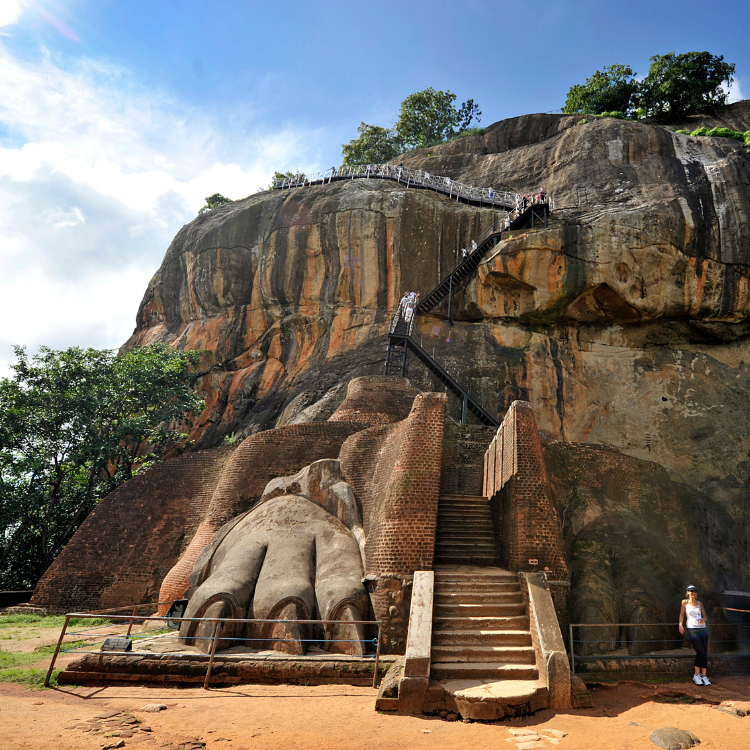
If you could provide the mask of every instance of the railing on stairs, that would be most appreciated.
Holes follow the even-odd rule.
[[[456,380],[431,356],[411,336],[414,323],[405,321],[399,312],[393,317],[389,333],[389,343],[384,372],[385,375],[399,375],[406,378],[408,371],[408,358],[410,352],[451,391],[461,399],[462,405],[462,415],[461,422],[465,423],[469,412],[475,414],[481,422],[489,426],[498,427],[500,422],[483,407],[471,394],[468,388],[465,388]]]
[[[464,258],[459,258],[451,269],[425,297],[417,306],[417,312],[426,313],[432,310],[445,298],[449,298],[448,311],[449,319],[452,324],[452,298],[455,287],[475,271],[483,259],[499,243],[503,232],[510,231],[524,227],[528,222],[533,227],[537,221],[542,221],[546,228],[550,204],[548,200],[532,200],[526,206],[520,205],[518,210],[511,212],[497,227],[494,222],[477,240],[477,249]]]

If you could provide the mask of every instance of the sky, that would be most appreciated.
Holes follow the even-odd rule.
[[[231,0],[0,0],[0,372],[8,376],[15,343],[35,352],[39,346],[117,348],[132,334],[139,303],[173,236],[216,191],[236,200],[267,186],[275,170],[312,172],[341,163],[341,144],[355,137],[360,121],[390,127],[405,96],[431,86],[479,102],[483,125],[526,113],[559,110],[569,88],[607,64],[629,64],[642,78],[652,55],[707,50],[737,65],[731,100],[750,98],[750,4],[736,4],[730,16],[680,2],[518,2],[471,0],[456,2],[328,1],[280,3]]]

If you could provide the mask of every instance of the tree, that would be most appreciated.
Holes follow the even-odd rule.
[[[627,115],[632,109],[634,96],[638,90],[638,83],[635,78],[636,74],[630,67],[625,65],[615,64],[596,72],[582,84],[574,85],[568,92],[567,99],[562,111],[567,114],[601,114],[605,112],[620,112]]]
[[[639,104],[645,114],[662,118],[668,117],[673,118],[712,109],[725,104],[728,96],[722,85],[732,83],[736,65],[724,62],[723,56],[714,56],[705,51],[677,55],[673,52],[666,55],[652,57],[648,75],[643,81],[640,87]]]
[[[283,182],[284,180],[295,179],[305,179],[305,173],[293,173],[290,171],[284,173],[277,171],[275,171],[271,182],[269,186],[269,190],[275,188],[277,182]]]
[[[198,213],[200,215],[221,205],[235,202],[219,193],[217,193],[205,198],[207,204],[201,208]]]
[[[344,166],[371,164],[382,164],[388,162],[403,151],[403,145],[395,129],[389,129],[378,126],[370,125],[362,122],[358,128],[359,137],[342,146],[343,162]]]
[[[44,347],[30,359],[22,347],[15,347],[17,361],[13,366],[14,378],[0,380],[0,588],[33,586],[97,502],[115,487],[159,459],[167,447],[185,443],[187,437],[174,426],[202,406],[202,399],[192,390],[197,378],[192,371],[200,356],[199,352],[178,352],[165,345],[140,347],[116,357],[113,352],[74,347],[60,352]]]
[[[429,88],[410,95],[401,104],[400,115],[395,127],[397,134],[405,146],[410,147],[425,146],[436,141],[441,141],[463,130],[467,129],[473,120],[480,121],[481,111],[471,98],[458,109],[453,104],[457,96],[449,91],[439,91]]]

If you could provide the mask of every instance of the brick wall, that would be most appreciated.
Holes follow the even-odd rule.
[[[434,555],[435,532],[440,483],[442,440],[446,394],[420,394],[415,398],[409,417],[398,424],[372,428],[349,439],[342,448],[340,458],[343,472],[361,504],[367,542],[366,547],[367,572],[374,574],[411,574],[418,569],[431,569]]]
[[[528,570],[547,570],[550,579],[568,580],[568,568],[563,542],[561,525],[552,491],[534,415],[529,402],[515,401],[511,405],[505,418],[485,455],[484,493],[490,500],[499,539],[499,551],[502,564],[515,571]],[[536,559],[539,565],[529,565],[529,559]]]
[[[162,463],[122,485],[98,504],[37,584],[31,603],[55,611],[89,610],[155,601],[163,578],[178,560],[205,516],[219,475],[231,451],[230,447],[190,453]]]
[[[369,427],[387,424],[402,420],[408,416],[418,391],[414,389],[406,378],[379,376],[363,376],[351,380],[348,386],[346,398],[330,418],[330,422],[354,422]]]

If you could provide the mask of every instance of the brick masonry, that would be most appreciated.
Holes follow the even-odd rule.
[[[556,506],[533,411],[528,402],[514,400],[485,455],[484,480],[484,494],[490,501],[498,536],[500,558],[503,565],[513,571],[546,570],[551,580],[567,580],[569,576],[561,525]],[[531,564],[529,560],[536,560],[538,564]]]
[[[418,394],[405,379],[359,378],[351,382],[347,398],[328,422],[289,425],[250,436],[238,446],[197,452],[166,461],[119,488],[98,505],[38,584],[31,604],[53,611],[93,610],[183,597],[196,557],[222,524],[256,504],[269,480],[292,473],[321,458],[341,457],[359,503],[368,540],[367,559],[368,587],[377,617],[385,620],[384,653],[404,650],[413,570],[432,567],[440,474],[445,396],[441,394]]]
[[[177,562],[206,515],[218,477],[232,452],[230,447],[190,453],[164,462],[119,487],[98,504],[44,575],[36,587],[31,604],[56,612],[118,607],[155,600],[163,578]]]

